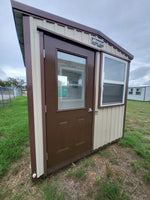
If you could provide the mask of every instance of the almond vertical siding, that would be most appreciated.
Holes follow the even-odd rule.
[[[99,109],[95,115],[95,123],[94,142],[94,149],[96,149],[117,139],[122,137],[123,132],[123,128],[124,110],[124,106],[116,106],[118,107],[114,107]]]
[[[51,23],[44,20],[41,20],[30,17],[30,25],[31,47],[32,70],[33,90],[34,112],[35,138],[36,158],[37,174],[37,178],[44,174],[43,148],[42,117],[41,89],[41,81],[40,60],[40,56],[39,35],[39,31],[37,31],[37,26],[39,26],[52,31],[60,34],[83,44],[89,45],[89,46],[97,48],[98,50],[102,48],[94,46],[91,42],[91,34],[86,33],[82,31],[79,31],[75,29],[72,29],[66,26],[62,26],[55,23]],[[95,111],[96,109],[95,116],[94,141],[94,150],[108,143],[121,137],[123,132],[123,124],[124,110],[124,106],[122,106],[107,108],[98,109],[99,74],[100,58],[100,54],[98,51],[96,54],[97,71],[96,74],[96,93],[95,106],[96,104]],[[105,42],[103,49],[104,50],[117,56],[119,56],[125,59],[129,58],[123,54],[112,46]]]

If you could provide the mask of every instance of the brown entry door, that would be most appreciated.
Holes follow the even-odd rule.
[[[47,109],[46,118],[47,149],[48,155],[47,167],[50,171],[76,159],[84,154],[89,152],[92,148],[92,121],[93,99],[93,92],[94,58],[94,51],[86,49],[67,42],[60,39],[46,35],[44,36],[45,56],[45,97]]]

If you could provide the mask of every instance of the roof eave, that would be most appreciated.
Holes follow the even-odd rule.
[[[135,57],[134,56],[126,50],[112,40],[100,31],[96,30],[97,29],[91,28],[89,27],[78,23],[61,17],[57,16],[53,14],[51,14],[47,12],[34,8],[21,3],[11,0],[12,8],[15,13],[15,10],[22,13],[22,14],[30,16],[34,16],[38,18],[46,19],[46,20],[55,22],[62,25],[66,25],[72,28],[90,33],[90,34],[95,35],[99,37],[105,39],[103,40],[109,43],[109,44],[113,46],[119,50],[124,54],[131,60]]]

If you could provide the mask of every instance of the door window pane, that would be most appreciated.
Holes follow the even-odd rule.
[[[79,108],[85,107],[85,84],[86,64],[86,59],[81,57],[58,51],[57,54],[58,74],[58,109],[60,110],[62,109]]]

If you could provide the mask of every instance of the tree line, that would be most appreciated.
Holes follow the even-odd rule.
[[[26,88],[26,85],[24,80],[19,78],[17,78],[7,77],[9,78],[5,81],[4,81],[0,79],[0,86],[5,87],[20,88],[22,90],[24,88]]]

